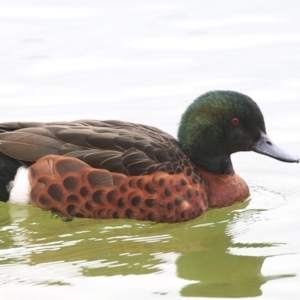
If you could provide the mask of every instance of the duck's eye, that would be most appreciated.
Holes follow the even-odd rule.
[[[235,126],[239,125],[241,123],[239,119],[237,118],[232,118],[231,120],[231,124]]]

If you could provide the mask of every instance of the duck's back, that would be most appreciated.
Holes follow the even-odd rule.
[[[5,155],[0,158],[0,160],[9,157],[16,161],[26,165],[30,165],[42,157],[49,154],[68,156],[77,158],[85,162],[95,168],[101,168],[109,171],[133,176],[138,175],[150,174],[156,171],[162,171],[169,174],[173,174],[182,172],[183,168],[191,163],[179,146],[178,142],[170,135],[156,128],[148,126],[118,121],[79,120],[81,121],[67,122],[39,123],[37,122],[18,122],[4,123],[0,124],[0,152]]]

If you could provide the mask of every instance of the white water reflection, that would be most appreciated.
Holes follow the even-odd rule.
[[[154,259],[159,259],[165,261],[159,265],[160,271],[150,277],[147,275],[140,275],[114,276],[113,277],[108,276],[86,277],[82,276],[86,269],[90,269],[102,267],[104,268],[109,267],[110,263],[99,261],[87,262],[89,261],[81,261],[69,263],[62,261],[32,265],[19,264],[6,266],[0,266],[0,281],[2,285],[1,290],[2,295],[9,295],[10,299],[16,299],[20,297],[20,287],[22,290],[22,299],[30,299],[34,297],[40,297],[50,299],[53,295],[57,300],[57,285],[61,295],[72,295],[72,299],[82,299],[88,296],[91,300],[101,298],[104,294],[106,299],[118,299],[122,293],[122,299],[140,299],[142,294],[144,299],[155,299],[159,296],[168,296],[170,299],[179,297],[181,289],[188,284],[194,283],[194,281],[182,279],[177,277],[175,264],[178,254],[174,253],[165,253],[163,254],[154,254]],[[15,289],[16,282],[19,288]],[[112,278],[115,283],[112,285]]]

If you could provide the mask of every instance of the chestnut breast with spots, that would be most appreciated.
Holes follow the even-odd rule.
[[[83,162],[73,158],[53,156],[45,156],[30,168],[30,182],[32,187],[31,198],[31,203],[42,208],[54,211],[66,216],[71,216],[97,218],[126,218],[167,222],[185,221],[196,217],[208,208],[207,190],[201,178],[195,175],[191,168],[186,168],[183,173],[170,175],[159,171],[149,175],[137,176],[128,176],[121,174],[112,173],[106,170],[92,168]]]

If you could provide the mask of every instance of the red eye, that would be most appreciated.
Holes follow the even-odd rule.
[[[230,122],[231,122],[232,125],[236,126],[240,124],[240,120],[237,118],[232,118]]]

